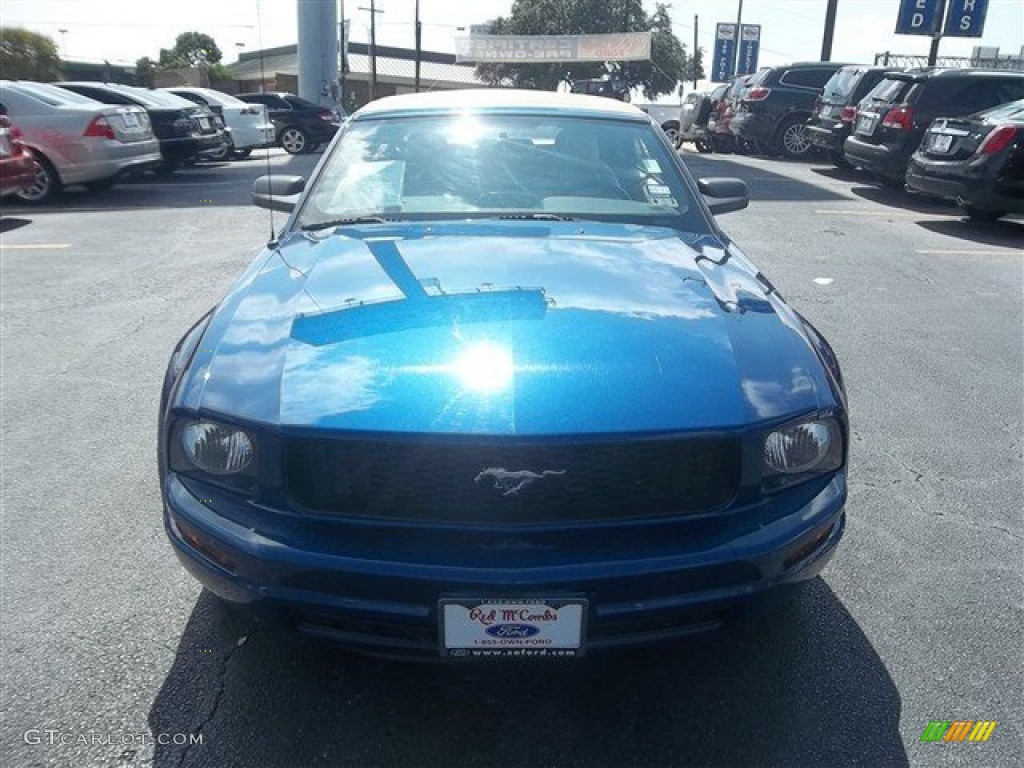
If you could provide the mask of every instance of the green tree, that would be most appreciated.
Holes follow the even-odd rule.
[[[0,77],[7,79],[17,79],[47,81],[61,79],[61,62],[56,45],[51,38],[22,28],[0,27]]]
[[[652,31],[652,60],[641,62],[523,64],[514,63],[482,64],[477,67],[477,75],[487,83],[554,91],[560,83],[617,74],[631,89],[639,88],[649,100],[662,94],[675,92],[678,83],[687,73],[688,59],[685,47],[673,33],[666,5],[658,4],[651,15],[644,10],[642,0],[515,0],[509,16],[496,19],[491,26],[492,35],[535,35],[590,34]]]
[[[136,61],[135,68],[136,75],[139,82],[149,87],[153,87],[153,75],[156,69],[156,64],[148,57],[142,57]]]
[[[223,54],[212,37],[204,33],[192,31],[183,33],[178,35],[172,48],[160,50],[159,61],[159,67],[164,68],[194,67],[201,65],[212,65],[220,62]]]

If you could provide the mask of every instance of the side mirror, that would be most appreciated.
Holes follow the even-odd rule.
[[[253,183],[252,192],[253,203],[258,207],[290,213],[294,208],[306,183],[305,177],[289,175],[265,175],[257,178]]]
[[[749,200],[748,187],[744,181],[737,178],[715,177],[698,179],[698,188],[711,212],[716,215],[744,209],[748,206]]]

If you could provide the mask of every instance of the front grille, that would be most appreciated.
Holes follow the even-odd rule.
[[[569,443],[483,442],[331,439],[287,439],[284,446],[286,489],[293,500],[309,510],[331,514],[397,520],[506,525],[608,520],[704,512],[723,506],[735,496],[740,474],[740,440],[729,436],[704,436],[681,439]]]

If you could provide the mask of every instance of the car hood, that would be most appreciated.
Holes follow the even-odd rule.
[[[673,230],[617,224],[505,221],[360,226],[314,235],[293,234],[255,263],[215,312],[181,390],[180,406],[281,426],[368,431],[504,435],[601,434],[734,428],[834,405],[823,369],[798,317],[774,293],[733,246],[711,237],[685,239]]]

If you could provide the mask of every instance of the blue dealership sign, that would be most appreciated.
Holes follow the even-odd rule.
[[[941,18],[941,13],[945,0],[901,0],[897,23],[895,31],[897,34],[934,36],[938,30]]]
[[[949,0],[943,32],[943,36],[956,37],[981,37],[983,32],[988,0]]]
[[[745,75],[752,74],[757,71],[761,29],[761,25],[742,25],[739,47],[738,75]]]
[[[716,28],[716,34],[712,72],[712,82],[724,82],[732,79],[734,68],[736,37],[736,25],[728,23],[717,23]]]

